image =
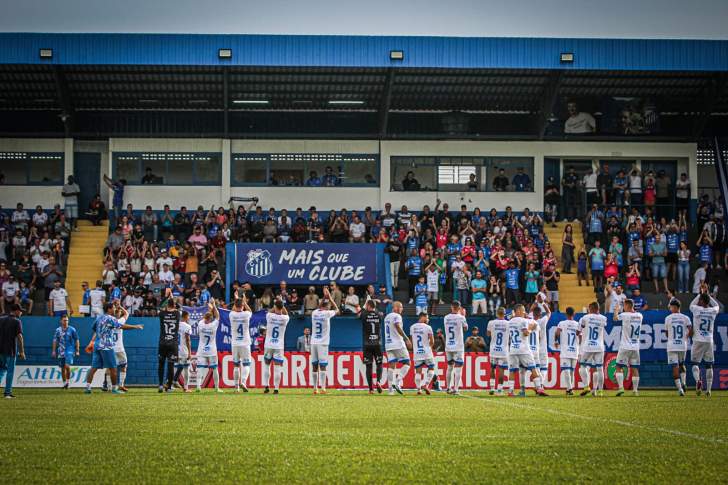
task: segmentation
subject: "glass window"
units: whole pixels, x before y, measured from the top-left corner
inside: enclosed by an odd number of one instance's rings
[[[190,154],[167,154],[168,172],[168,184],[173,185],[193,185],[194,181],[194,155]]]
[[[267,157],[246,156],[237,156],[233,158],[233,184],[267,184]]]
[[[10,152],[11,153],[0,153],[0,173],[4,175],[4,184],[9,185],[23,185],[27,183],[27,154]]]
[[[434,190],[437,186],[437,157],[392,157],[391,174],[391,183],[392,190],[405,190],[405,186],[410,191],[427,189]],[[410,177],[410,171],[413,182],[406,182]]]
[[[139,169],[139,156],[118,156],[116,159],[116,179],[126,179],[128,183],[136,183],[140,180]],[[163,174],[159,176],[163,176]]]
[[[353,157],[345,157],[342,176],[344,185],[363,184],[376,184],[378,179],[378,162],[376,158],[363,156],[361,157],[351,156]]]
[[[533,181],[534,175],[533,158],[527,157],[487,157],[488,173],[488,179],[486,185],[486,190],[490,191],[494,191],[494,185],[500,177],[506,177],[508,184],[506,191],[522,191],[531,192],[534,190]]]
[[[306,169],[306,165],[303,155],[271,155],[270,160],[270,171],[273,178],[277,181],[279,185],[284,185],[286,181],[290,181],[292,174],[294,179],[298,181],[299,185],[305,185],[308,175]],[[267,180],[264,176],[264,180]]]
[[[62,183],[64,178],[64,174],[63,157],[58,155],[31,155],[29,161],[30,165],[29,182],[52,183]]]
[[[168,183],[167,176],[167,155],[164,153],[146,153],[141,156],[142,171],[141,175],[143,178],[146,174],[146,168],[151,168],[154,175],[158,177],[162,177],[162,183]]]
[[[197,156],[196,160],[195,181],[198,183],[202,182],[213,183],[220,183],[220,158],[217,156]]]

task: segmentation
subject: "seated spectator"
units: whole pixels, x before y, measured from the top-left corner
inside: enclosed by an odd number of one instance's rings
[[[361,222],[359,216],[355,216],[352,223],[349,227],[349,242],[353,243],[356,242],[362,243],[366,242],[366,229],[365,225]]]
[[[151,167],[147,167],[145,171],[145,176],[142,177],[141,182],[143,184],[153,184],[155,181],[156,176],[152,173],[152,171]]]
[[[24,208],[23,203],[17,203],[17,210],[12,213],[11,218],[11,222],[17,231],[19,229],[23,234],[27,235],[29,230],[30,217],[28,213]]]
[[[36,206],[36,213],[33,214],[32,219],[33,226],[38,232],[38,234],[42,234],[46,231],[48,223],[48,216],[44,213],[41,205]]]
[[[640,288],[635,288],[633,292],[633,297],[631,298],[634,303],[634,310],[638,312],[643,312],[649,309],[647,301],[644,296],[642,296]]]
[[[408,171],[406,177],[402,181],[403,191],[419,191],[421,188],[420,183],[416,180],[414,176],[414,172]]]
[[[141,312],[141,316],[146,317],[155,317],[156,315],[158,304],[158,300],[154,296],[154,294],[152,290],[146,292],[143,298],[143,301],[140,308]]]
[[[348,289],[348,293],[345,299],[344,304],[345,302],[344,309],[344,313],[351,314],[357,314],[357,307],[360,306],[360,301],[359,297],[355,293],[355,289],[352,285]]]
[[[333,173],[332,167],[328,166],[325,168],[326,173],[321,179],[321,186],[334,186],[339,185],[339,178],[335,175]]]
[[[316,171],[311,171],[309,175],[309,179],[306,181],[306,185],[309,186],[320,186],[322,185],[321,181],[318,177]]]
[[[11,306],[14,304],[18,304],[20,299],[20,285],[16,282],[13,274],[9,274],[8,280],[1,284],[1,288],[3,295],[0,301],[0,311],[2,315],[6,315],[5,307],[6,305]]]

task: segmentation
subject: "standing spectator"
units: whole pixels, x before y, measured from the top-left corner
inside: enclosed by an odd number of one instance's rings
[[[597,241],[601,242],[602,236],[603,225],[605,221],[604,214],[599,209],[598,205],[596,203],[592,205],[592,210],[587,214],[586,218],[588,222],[588,226],[589,234],[588,241],[591,246],[595,245]]]
[[[428,308],[428,287],[426,281],[426,277],[423,275],[421,275],[418,280],[418,284],[415,285],[414,292],[415,299],[416,313],[418,315],[425,313],[426,315]]]
[[[174,234],[174,218],[171,216],[170,207],[169,205],[165,205],[163,214],[161,218],[161,240],[166,240],[170,235]]]
[[[311,344],[310,340],[311,340],[310,334],[312,329],[308,326],[303,328],[303,335],[298,338],[297,343],[297,352],[310,352]]]
[[[509,186],[509,182],[507,177],[505,175],[505,169],[501,168],[498,175],[494,180],[492,185],[494,191],[507,191]]]
[[[476,192],[480,190],[479,185],[479,184],[476,180],[476,175],[474,174],[470,174],[469,176],[469,180],[464,189],[465,191],[472,192]]]
[[[336,282],[332,281],[329,286],[329,296],[330,300],[334,302],[338,306],[336,307],[341,307],[343,304],[343,294],[340,288]],[[318,303],[315,305],[318,306]]]
[[[691,182],[685,173],[682,173],[679,180],[675,183],[676,193],[676,207],[680,215],[685,214],[686,218],[689,211],[690,203],[690,192]]]
[[[469,269],[469,265],[465,264],[462,268],[455,271],[454,274],[458,299],[461,303],[464,309],[469,303],[469,299],[471,288],[471,274]]]
[[[477,326],[473,326],[471,335],[467,338],[464,345],[465,349],[465,352],[474,353],[480,353],[485,351],[486,345],[484,340],[479,334],[479,330]]]
[[[620,169],[617,176],[614,180],[613,186],[616,192],[615,201],[612,202],[620,207],[629,205],[629,199],[630,195],[629,188],[629,181],[627,175],[624,171]]]
[[[313,311],[317,309],[319,304],[319,297],[316,295],[314,286],[310,286],[308,290],[308,294],[304,298],[304,310],[306,315],[310,315]]]
[[[599,200],[597,186],[597,174],[595,174],[592,166],[588,166],[587,173],[584,177],[583,182],[584,188],[586,192],[586,204],[596,204]],[[595,165],[598,170],[598,165],[595,161]]]
[[[576,247],[573,241],[573,227],[568,223],[562,236],[562,254],[563,270],[564,274],[572,274],[571,267],[574,261],[574,251]]]
[[[158,241],[158,228],[157,224],[158,220],[156,213],[152,212],[152,206],[146,206],[146,211],[142,214],[141,219],[143,231],[148,241],[150,232],[154,241]],[[168,217],[168,211],[164,214]]]
[[[410,256],[405,264],[405,268],[408,272],[408,282],[409,286],[408,291],[410,297],[409,304],[414,303],[414,289],[422,273],[422,266],[423,262],[421,258],[419,257],[417,249],[412,249]]]
[[[444,337],[443,328],[438,328],[435,333],[434,343],[432,348],[433,352],[444,352],[445,350],[446,342]]]
[[[557,219],[557,213],[559,198],[559,191],[557,186],[555,185],[553,177],[549,177],[545,189],[544,201],[545,205],[545,214],[548,222],[550,221],[552,227],[557,227],[555,223]]]
[[[591,274],[593,281],[594,287],[598,292],[604,281],[604,261],[606,258],[606,252],[601,247],[601,241],[597,239],[595,243],[595,247],[590,250],[588,255],[591,261]]]
[[[205,276],[206,288],[212,298],[216,300],[223,300],[223,290],[225,286],[220,274],[216,269],[213,269]]]
[[[655,295],[659,292],[658,278],[662,278],[664,284],[665,292],[668,292],[667,274],[665,263],[665,258],[667,255],[667,249],[665,243],[661,242],[661,237],[658,233],[655,237],[655,242],[649,246],[648,253],[651,258],[651,264],[653,280],[655,285]]]
[[[375,301],[377,310],[378,311],[384,314],[387,314],[387,305],[392,302],[392,297],[388,294],[386,289],[386,285],[380,283],[379,288],[379,293],[374,295],[372,299]]]
[[[604,165],[601,173],[597,177],[597,186],[600,190],[601,200],[601,204],[606,206],[609,205],[613,197],[612,194],[613,190],[614,180],[612,176],[609,172],[609,165]]]
[[[69,222],[74,231],[78,232],[77,222],[78,220],[78,195],[80,195],[80,188],[74,181],[74,175],[69,175],[67,184],[63,185],[62,190],[62,195],[65,199],[65,204],[64,211],[66,216],[69,220]]]
[[[115,224],[118,224],[118,220],[121,218],[123,207],[123,202],[124,188],[127,181],[124,179],[120,179],[115,181],[104,174],[103,179],[106,184],[114,193],[112,203],[112,207],[114,212]]]
[[[9,399],[17,397],[12,394],[12,387],[14,379],[15,365],[16,355],[20,356],[21,360],[26,360],[24,351],[22,322],[19,319],[22,312],[22,307],[18,304],[13,304],[10,310],[10,315],[0,318],[0,379],[6,378],[4,398]]]
[[[565,218],[562,222],[567,222],[571,219],[574,223],[578,223],[576,203],[577,197],[577,188],[579,184],[579,179],[575,172],[574,165],[568,167],[568,171],[562,179],[562,185],[564,188]]]
[[[525,300],[528,305],[532,304],[538,292],[539,285],[540,273],[536,269],[536,263],[530,261],[528,268],[528,270],[525,274],[526,281],[525,292]]]
[[[471,315],[475,315],[480,312],[484,314],[488,314],[487,301],[487,283],[483,278],[483,274],[479,269],[475,273],[475,279],[471,280],[472,302],[472,306]]]
[[[634,303],[634,310],[638,312],[643,312],[649,310],[647,301],[643,295],[642,296],[641,291],[639,288],[635,288],[632,299]]]
[[[560,273],[556,270],[556,266],[552,263],[544,272],[544,282],[549,293],[549,301],[551,305],[552,312],[557,313],[559,312],[559,289]]]
[[[55,257],[50,257],[47,264],[44,268],[41,277],[43,278],[44,290],[44,300],[46,301],[47,311],[47,315],[52,315],[52,312],[50,299],[50,295],[54,288],[54,283],[63,277],[61,266],[57,265]]]
[[[68,314],[73,315],[73,308],[66,290],[62,288],[60,280],[54,280],[53,290],[49,294],[50,309],[49,313],[56,317],[60,317]]]
[[[657,213],[659,217],[667,217],[670,212],[669,206],[670,205],[670,190],[672,183],[670,179],[666,175],[665,170],[660,170],[655,181],[657,209]]]
[[[429,301],[429,307],[432,315],[435,316],[435,310],[439,300],[441,288],[440,282],[442,271],[441,273],[439,264],[436,260],[432,260],[426,269],[427,291],[427,297]]]
[[[639,289],[641,272],[640,272],[637,264],[636,263],[629,266],[626,275],[626,282],[625,293],[628,298],[632,298],[634,294],[634,291]]]
[[[520,304],[522,300],[519,283],[519,268],[518,270],[516,261],[509,261],[509,267],[505,272],[506,285],[505,292],[505,306],[512,309],[511,303]]]
[[[687,246],[686,241],[680,241],[678,253],[678,293],[688,292],[689,288],[690,257],[691,253]]]
[[[515,191],[521,192],[528,191],[532,191],[532,185],[530,177],[524,173],[524,168],[520,166],[517,169],[517,174],[513,177],[512,184],[514,187]]]
[[[403,191],[417,191],[421,188],[420,184],[414,177],[414,173],[411,171],[409,171],[406,176],[406,178],[402,180]]]
[[[642,187],[642,172],[637,167],[636,163],[632,161],[632,168],[628,174],[629,180],[629,200],[633,208],[634,207],[641,207],[644,203]]]

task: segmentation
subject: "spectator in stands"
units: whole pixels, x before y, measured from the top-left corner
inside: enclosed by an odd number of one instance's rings
[[[620,283],[612,278],[610,278],[607,282],[604,289],[605,301],[605,307],[608,308],[610,313],[614,313],[618,305],[619,304],[624,301],[628,297],[622,292],[622,288]]]
[[[520,166],[517,169],[517,174],[513,177],[512,184],[515,190],[521,192],[528,191],[532,191],[532,183],[530,177],[524,173],[524,168]]]
[[[116,226],[114,232],[109,235],[104,252],[105,256],[109,255],[112,257],[116,257],[121,249],[124,247],[125,243],[124,237],[122,235],[122,230],[121,226]]]
[[[689,287],[690,257],[691,253],[687,246],[687,241],[680,241],[678,253],[678,293],[688,292]]]
[[[309,186],[321,186],[321,181],[318,177],[316,171],[311,171],[309,175],[309,179],[306,181],[306,185]]]
[[[26,210],[25,211],[22,203],[17,203],[17,210],[12,213],[11,217],[11,221],[16,230],[20,229],[23,234],[27,235],[29,231],[30,216]]]
[[[602,168],[602,172],[597,176],[596,183],[598,189],[600,189],[601,200],[601,204],[605,206],[609,205],[613,197],[612,194],[613,190],[614,182],[613,176],[609,172],[609,166],[605,164]]]
[[[48,265],[44,267],[41,276],[43,279],[44,288],[45,292],[44,299],[46,301],[47,311],[47,315],[52,315],[51,303],[49,299],[51,291],[53,291],[56,281],[60,282],[60,278],[64,277],[61,266],[56,263],[56,259],[50,256]]]
[[[183,243],[186,242],[191,233],[191,226],[192,228],[191,220],[186,207],[182,206],[180,212],[174,218],[174,232],[173,232],[175,239],[179,240]]]
[[[676,193],[676,208],[679,214],[685,214],[687,217],[690,205],[690,188],[691,184],[690,180],[685,173],[682,173],[679,180],[675,183]]]
[[[662,278],[666,293],[668,291],[667,274],[665,263],[665,258],[667,255],[667,249],[665,243],[661,242],[661,237],[659,233],[655,237],[655,242],[649,246],[648,253],[651,259],[651,264],[653,280],[655,285],[655,295],[659,292],[658,278]]]
[[[445,350],[446,342],[444,337],[443,328],[438,328],[435,333],[434,343],[432,348],[433,352],[444,352]]]
[[[222,264],[224,265],[226,261],[226,246],[228,241],[223,235],[222,231],[219,231],[214,238],[210,239],[210,255],[216,258],[221,254],[222,260]]]
[[[517,261],[509,261],[507,270],[505,270],[504,275],[506,280],[505,297],[505,303],[507,308],[512,308],[511,304],[519,304],[522,300],[519,283],[519,269],[517,269]]]
[[[314,286],[310,286],[308,290],[308,294],[304,298],[304,309],[305,315],[310,315],[313,311],[317,309],[319,304],[319,297],[316,295]]]
[[[344,313],[351,314],[356,314],[358,310],[356,310],[360,303],[360,299],[355,293],[355,289],[352,285],[348,289],[348,293],[345,299]]]
[[[408,272],[408,282],[409,286],[408,291],[410,297],[409,304],[412,304],[414,300],[414,288],[423,272],[423,262],[418,253],[417,249],[412,249],[406,263],[405,268]]]
[[[146,172],[145,176],[142,177],[141,182],[143,184],[153,184],[155,181],[156,176],[152,173],[152,171],[151,167],[147,167],[145,171]]]
[[[641,275],[638,263],[630,264],[626,274],[626,280],[625,293],[629,299],[634,295],[634,291],[640,287],[640,279]]]
[[[114,181],[105,174],[104,173],[103,179],[107,186],[112,190],[114,194],[112,203],[112,207],[114,211],[115,219],[115,223],[121,218],[123,207],[123,200],[124,188],[126,184],[126,179],[119,179],[118,181]]]
[[[64,252],[68,252],[70,245],[71,229],[72,231],[71,224],[67,220],[65,214],[61,214],[60,219],[55,225],[55,234],[56,238],[60,238],[63,241],[62,248]]]
[[[153,297],[159,301],[162,295],[164,290],[168,287],[168,284],[160,280],[159,274],[155,274],[152,279],[153,279],[152,283],[149,287],[149,289],[152,293]]]
[[[325,175],[321,179],[321,186],[332,186],[339,185],[339,178],[335,175],[333,173],[332,167],[327,166],[325,170],[326,171]]]
[[[478,313],[488,314],[487,301],[487,283],[485,279],[484,280],[482,271],[478,270],[475,273],[475,279],[471,280],[472,302],[472,307],[471,314],[475,315]]]
[[[10,308],[14,304],[20,304],[20,286],[13,274],[9,274],[8,280],[1,284],[1,288],[3,295],[0,301],[0,314],[5,315],[5,307],[7,304]]]
[[[17,280],[22,286],[23,282],[28,290],[28,295],[32,297],[37,284],[38,273],[34,269],[33,270],[27,262],[20,262],[19,269],[17,276]],[[5,263],[0,263],[0,279],[2,279],[2,273],[5,268]]]
[[[323,223],[319,220],[317,212],[314,212],[313,211],[307,225],[308,233],[308,242],[324,242],[324,228]],[[314,211],[315,211],[315,207],[313,207]]]
[[[508,191],[509,183],[508,179],[505,175],[505,171],[502,167],[499,171],[499,175],[494,179],[492,187],[496,191]]]
[[[655,181],[656,193],[657,211],[658,215],[667,217],[669,211],[671,187],[672,183],[670,179],[666,175],[665,170],[660,170]]]
[[[602,236],[603,225],[605,221],[604,214],[599,209],[598,205],[596,203],[592,205],[592,210],[587,214],[586,219],[588,223],[589,236],[588,241],[590,245],[594,246],[598,240],[601,242]]]
[[[36,229],[38,234],[42,234],[46,231],[48,223],[48,216],[43,211],[42,206],[38,205],[36,208],[36,213],[33,214],[32,219],[33,228]]]
[[[332,281],[329,286],[329,296],[334,303],[339,307],[341,307],[343,303],[343,295],[338,285],[335,281]]]
[[[149,239],[149,235],[150,233],[154,241],[158,241],[158,225],[157,227],[158,220],[156,213],[152,212],[152,206],[146,206],[146,211],[142,214],[141,219],[144,234],[147,239]],[[165,214],[168,215],[168,212]]]
[[[22,255],[27,249],[27,239],[23,233],[23,229],[17,228],[15,237],[13,237],[12,244],[12,257],[16,264],[21,261]]]
[[[377,311],[381,312],[385,314],[387,313],[388,304],[392,303],[392,296],[387,293],[386,285],[380,283],[379,288],[379,293],[375,294],[372,298],[376,304]]]
[[[479,334],[479,330],[477,326],[473,326],[471,335],[466,340],[464,346],[466,352],[473,353],[480,353],[485,351],[486,345],[484,340]]]
[[[414,178],[414,173],[409,170],[405,178],[402,182],[403,190],[406,191],[418,191],[421,187],[419,182]]]
[[[193,235],[188,238],[189,242],[194,245],[200,256],[204,259],[207,253],[207,247],[208,241],[206,236],[202,232],[202,226],[195,226],[194,228]]]
[[[204,279],[206,288],[212,298],[216,300],[222,300],[223,296],[223,290],[225,286],[220,274],[216,269],[212,269],[206,274]]]
[[[559,312],[559,290],[560,274],[556,269],[556,265],[552,262],[545,270],[543,276],[545,286],[549,293],[548,298],[551,305],[552,312],[556,313]]]
[[[158,300],[154,297],[154,293],[150,290],[144,294],[143,301],[140,308],[142,317],[155,317],[157,312]]]
[[[366,227],[361,221],[358,215],[353,217],[353,221],[349,226],[349,242],[352,243],[357,242],[362,243],[366,242]]]
[[[476,175],[474,174],[470,174],[468,183],[466,185],[464,189],[465,191],[470,192],[476,192],[480,190],[479,184],[476,180]]]
[[[68,178],[68,183],[62,186],[62,195],[65,199],[65,204],[64,211],[66,216],[69,220],[69,222],[74,231],[78,231],[77,223],[78,219],[78,197],[81,192],[79,186],[74,181],[74,176],[70,175]]]
[[[590,250],[588,254],[591,261],[591,273],[595,290],[601,288],[604,281],[604,261],[606,258],[606,252],[601,247],[601,242],[598,238],[595,242],[595,247]]]
[[[636,288],[633,293],[632,299],[634,303],[634,310],[638,312],[643,312],[649,309],[647,301],[644,296],[642,296],[640,288]]]

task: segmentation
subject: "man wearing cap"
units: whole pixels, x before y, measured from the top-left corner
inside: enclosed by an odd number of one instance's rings
[[[12,273],[8,275],[8,280],[2,284],[2,288],[1,289],[3,294],[2,299],[0,299],[1,310],[1,314],[5,316],[5,308],[6,304],[10,307],[14,304],[19,304],[20,288],[19,283],[14,279],[14,275]]]
[[[612,176],[609,172],[609,166],[605,164],[602,168],[602,172],[597,176],[597,186],[600,190],[602,205],[609,205],[610,200],[612,199],[613,191],[614,180]]]
[[[474,353],[479,353],[484,351],[486,347],[485,341],[479,334],[479,330],[477,326],[472,328],[472,332],[471,336],[467,338],[464,345],[465,348],[465,352]]]
[[[379,293],[373,295],[371,299],[373,299],[376,304],[377,311],[387,314],[387,305],[392,302],[392,297],[386,291],[386,284],[379,284]]]
[[[444,336],[444,332],[442,328],[438,328],[435,333],[433,348],[433,352],[444,352],[445,350],[446,342]]]
[[[158,240],[158,228],[157,223],[158,219],[156,213],[152,212],[152,207],[148,205],[145,211],[141,216],[142,226],[145,236],[149,240],[148,234],[151,233],[154,241]]]
[[[115,258],[119,251],[125,244],[125,240],[122,234],[122,229],[120,226],[116,226],[114,232],[110,234],[107,240],[106,246],[104,250],[104,255],[112,254]]]
[[[512,184],[516,191],[523,192],[532,190],[532,183],[530,177],[524,173],[524,168],[519,166],[517,169],[517,174],[513,177]]]
[[[38,273],[32,269],[27,261],[22,261],[19,266],[19,270],[17,275],[17,279],[18,284],[25,282],[26,286],[29,290],[28,294],[31,298],[34,292],[38,276]],[[0,265],[0,269],[3,269]]]
[[[80,193],[80,188],[74,181],[74,175],[69,175],[67,184],[63,185],[62,190],[62,195],[65,199],[65,204],[64,211],[71,225],[74,229],[74,231],[78,232],[77,222],[78,220],[78,196]]]
[[[4,397],[8,399],[17,397],[12,394],[12,387],[14,379],[14,375],[16,355],[19,355],[22,361],[26,359],[24,352],[22,323],[19,319],[22,312],[22,307],[18,304],[13,304],[10,309],[10,315],[0,318],[0,382],[5,376],[6,378]]]

